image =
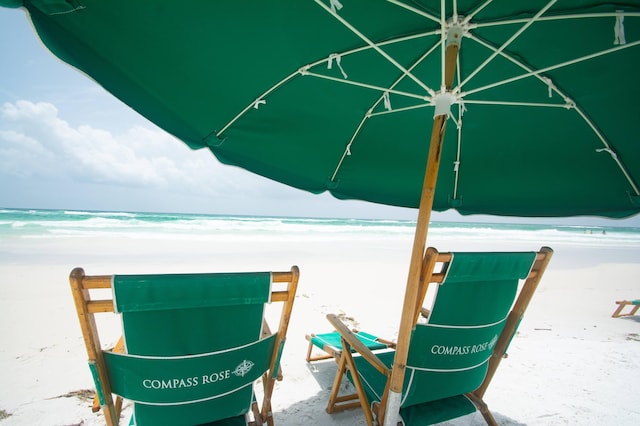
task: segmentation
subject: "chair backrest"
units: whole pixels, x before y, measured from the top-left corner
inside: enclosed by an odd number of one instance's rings
[[[429,276],[426,280],[437,282],[436,294],[426,323],[417,323],[412,333],[408,356],[402,405],[404,407],[475,391],[481,385],[487,374],[488,364],[518,292],[519,281],[528,276],[536,259],[537,252],[519,253],[451,253],[446,255],[449,260],[440,263],[442,270]]]
[[[270,379],[275,378],[297,284],[298,271],[295,267],[288,273],[236,273],[102,276],[86,278],[82,270],[73,270],[71,280],[91,366],[108,422],[112,415],[111,392],[133,401],[135,424],[167,425],[185,423],[197,424],[245,414],[251,405],[253,394],[253,382],[268,370]],[[101,350],[92,310],[113,311],[121,314],[126,354]],[[275,334],[266,333],[263,324],[264,307],[274,299],[285,302],[279,328]],[[113,300],[92,300],[87,290],[98,283],[97,287],[104,287],[107,280],[113,292]],[[271,287],[273,281],[287,282],[287,289],[273,294]]]

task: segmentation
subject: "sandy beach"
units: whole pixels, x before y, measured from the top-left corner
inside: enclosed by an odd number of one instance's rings
[[[82,265],[88,274],[271,270],[288,270],[293,263],[300,267],[301,277],[283,360],[284,381],[278,383],[273,399],[275,421],[280,425],[363,425],[365,419],[357,409],[330,416],[324,410],[336,365],[331,360],[308,365],[304,359],[307,345],[305,333],[329,331],[326,313],[343,313],[364,330],[393,338],[399,319],[412,239],[403,235],[378,241],[372,236],[323,238],[296,236],[184,239],[152,234],[145,238],[130,238],[114,235],[100,238],[64,236],[53,238],[4,238],[0,243],[0,378],[0,425],[103,425],[102,413],[92,414],[87,396],[93,385],[86,363],[86,355],[67,280],[71,268]],[[501,425],[636,425],[640,423],[640,316],[611,319],[615,300],[640,297],[640,247],[627,247],[600,249],[544,241],[490,242],[430,240],[439,250],[535,250],[544,245],[552,246],[556,253],[511,346],[509,358],[503,361],[485,399]],[[446,424],[454,425],[484,424],[478,413]],[[114,341],[119,331],[114,325]]]

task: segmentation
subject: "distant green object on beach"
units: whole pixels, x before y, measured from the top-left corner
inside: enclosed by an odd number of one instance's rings
[[[640,6],[637,1],[604,2],[569,0],[524,2],[502,1],[471,1],[445,2],[446,11],[439,11],[440,2],[426,1],[396,2],[367,0],[162,2],[113,0],[51,1],[24,0],[24,4],[42,41],[55,55],[87,74],[124,102],[195,149],[207,147],[222,161],[311,192],[330,191],[334,196],[399,206],[418,207],[434,114],[448,114],[433,209],[512,216],[560,216],[591,215],[623,218],[640,212],[640,121],[638,113],[640,54]],[[445,90],[443,57],[446,37],[458,35],[457,67],[450,90]],[[11,7],[18,2],[5,0],[1,4]]]

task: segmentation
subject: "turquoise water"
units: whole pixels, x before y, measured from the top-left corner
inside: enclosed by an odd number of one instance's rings
[[[295,238],[334,239],[355,237],[380,239],[389,238],[412,238],[416,221],[402,220],[345,219],[262,217],[191,214],[42,210],[10,209],[0,209],[0,237],[39,238],[87,237],[108,235],[132,238],[167,238],[184,239],[261,237],[268,238]],[[640,228],[623,227],[516,224],[457,222],[433,222],[430,226],[430,237],[441,240],[498,241],[533,241],[551,245],[556,242],[580,246],[640,248]]]

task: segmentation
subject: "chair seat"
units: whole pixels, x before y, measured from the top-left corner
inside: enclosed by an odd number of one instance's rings
[[[328,346],[332,346],[341,350],[342,346],[340,335],[337,331],[326,333],[316,334],[311,337],[311,343],[315,346],[323,350]],[[379,341],[379,337],[363,331],[359,331],[354,333],[358,339],[370,349],[375,350],[387,348],[387,345]]]
[[[306,358],[307,362],[322,360],[339,356],[343,348],[339,331],[306,335],[306,339],[309,341],[309,345]],[[382,339],[375,335],[362,331],[356,330],[352,330],[355,336],[369,349],[375,351],[395,346],[392,342]],[[312,355],[313,346],[324,352],[322,355]]]
[[[431,424],[435,424],[474,413],[476,409],[475,405],[464,394],[408,407],[400,409],[400,414],[405,426],[414,426]]]

